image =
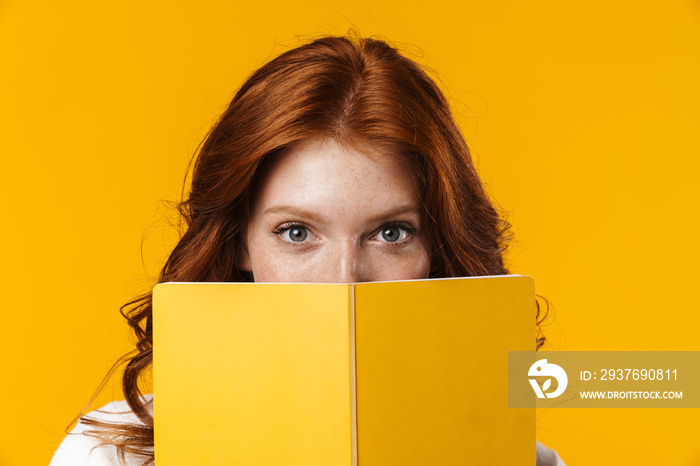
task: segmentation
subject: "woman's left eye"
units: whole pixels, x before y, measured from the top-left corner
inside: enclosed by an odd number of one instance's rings
[[[411,235],[415,233],[415,229],[413,229],[408,227],[393,225],[383,227],[375,236],[379,241],[389,243],[400,243],[404,242],[409,239]]]

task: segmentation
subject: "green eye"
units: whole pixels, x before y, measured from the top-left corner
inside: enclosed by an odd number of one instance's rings
[[[389,227],[391,228],[386,228],[382,230],[381,235],[384,240],[388,242],[395,242],[399,240],[401,236],[401,230],[396,227]]]
[[[307,237],[307,233],[308,235],[306,228],[300,228],[296,227],[288,230],[289,237],[291,241],[296,242],[303,242]]]
[[[312,242],[316,238],[309,228],[300,223],[288,222],[279,226],[272,231],[272,234],[279,236],[280,240],[284,242],[284,243],[305,244]]]

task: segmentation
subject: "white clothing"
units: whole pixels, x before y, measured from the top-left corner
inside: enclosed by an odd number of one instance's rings
[[[116,447],[109,445],[101,445],[99,439],[85,434],[88,428],[81,420],[65,438],[55,453],[49,466],[110,466],[121,465],[117,453]],[[97,410],[90,412],[86,417],[101,421],[124,424],[140,424],[138,417],[131,411],[126,401],[114,401]],[[128,455],[125,457],[127,465],[139,465],[143,462],[143,458],[135,458]]]
[[[536,466],[566,466],[559,456],[558,456],[557,452],[543,445],[538,441],[536,443]]]
[[[63,441],[55,453],[49,466],[113,466],[120,465],[115,447],[108,445],[101,445],[98,439],[84,434],[87,427],[80,421],[71,432]],[[139,420],[131,411],[126,401],[117,401],[108,404],[100,409],[89,413],[87,417],[102,421],[118,423],[128,423],[139,424]],[[537,461],[536,466],[566,466],[556,452],[537,442]],[[127,454],[126,463],[130,466],[138,466],[143,462],[142,458],[130,458]]]

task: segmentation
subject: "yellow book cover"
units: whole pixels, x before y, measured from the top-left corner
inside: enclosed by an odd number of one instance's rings
[[[347,284],[173,283],[157,285],[154,291],[154,379],[155,455],[158,466],[206,464],[362,466],[385,465],[520,465],[535,464],[535,410],[508,408],[507,391],[508,351],[534,351],[535,333],[534,283],[528,276],[489,277]]]

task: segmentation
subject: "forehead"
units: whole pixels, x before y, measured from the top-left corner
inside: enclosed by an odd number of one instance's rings
[[[255,198],[256,210],[264,210],[275,204],[290,203],[318,211],[330,210],[342,207],[346,210],[371,209],[390,204],[420,204],[419,192],[410,162],[405,156],[377,151],[358,150],[341,145],[331,139],[307,141],[296,145],[269,161],[259,178]]]

